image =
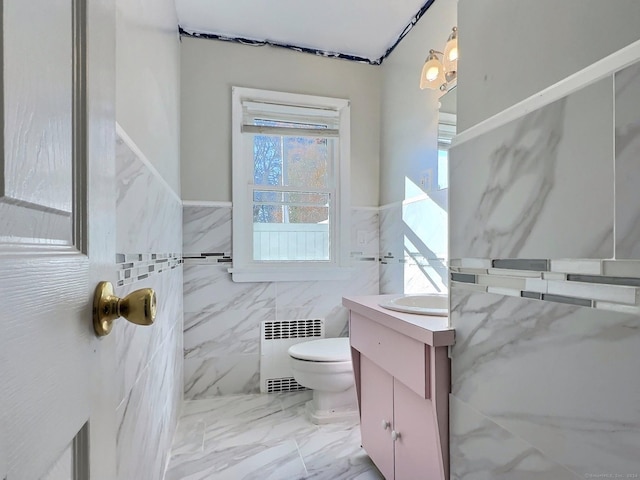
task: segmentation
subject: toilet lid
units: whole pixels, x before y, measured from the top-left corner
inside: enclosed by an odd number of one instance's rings
[[[289,355],[295,358],[302,360],[323,362],[350,361],[351,357],[349,338],[328,338],[304,342],[291,346],[288,350]]]

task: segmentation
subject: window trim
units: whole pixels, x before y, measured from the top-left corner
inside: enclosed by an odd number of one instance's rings
[[[349,253],[350,233],[350,100],[334,98],[248,88],[232,86],[232,232],[233,266],[228,270],[235,282],[291,281],[339,280],[348,279],[351,273]],[[291,262],[272,262],[266,263],[253,261],[253,215],[252,202],[253,168],[246,160],[245,154],[246,142],[242,132],[243,118],[243,102],[257,102],[337,111],[339,120],[339,135],[338,158],[334,165],[336,186],[335,191],[335,222],[330,241],[336,244],[333,261],[327,262],[301,261]]]

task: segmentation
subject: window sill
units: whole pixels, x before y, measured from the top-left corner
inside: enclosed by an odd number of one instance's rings
[[[239,283],[246,282],[273,282],[296,281],[333,281],[346,280],[350,279],[354,269],[351,267],[329,267],[323,268],[306,266],[302,267],[274,266],[270,267],[253,268],[249,267],[233,268],[229,268],[228,272],[232,274],[232,280]]]

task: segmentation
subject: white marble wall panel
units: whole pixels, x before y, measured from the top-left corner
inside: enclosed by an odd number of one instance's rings
[[[379,267],[379,274],[380,294],[399,294],[404,293],[404,263],[399,262],[397,259],[392,261],[391,260],[387,262],[383,260]]]
[[[354,256],[377,257],[379,253],[379,214],[377,209],[367,208],[351,208],[351,250],[352,254],[358,253]],[[364,243],[358,241],[364,239]]]
[[[575,480],[583,477],[574,473],[557,463],[545,457],[541,452],[525,441],[517,437],[455,397],[450,395],[450,434],[451,480]]]
[[[402,217],[402,204],[400,202],[384,206],[379,209],[379,225],[380,231],[379,238],[380,254],[383,258],[386,255],[391,255],[397,259],[403,258],[404,252],[403,222]]]
[[[184,311],[191,313],[204,311],[215,312],[222,312],[228,310],[245,310],[253,308],[275,308],[275,285],[269,282],[253,283],[238,283],[232,281],[231,276],[227,271],[227,267],[200,265],[184,265]]]
[[[254,354],[259,353],[260,340],[259,331],[261,321],[275,320],[275,308],[251,308],[244,310],[209,311],[191,312],[185,313],[184,338],[184,350],[185,358],[199,358],[215,356],[223,356],[236,354]]]
[[[407,294],[426,293],[447,293],[448,289],[448,270],[445,263],[440,260],[427,259],[417,254],[415,257],[408,257],[403,265],[404,284],[404,288],[403,292]]]
[[[180,396],[175,386],[179,384],[181,358],[175,355],[176,345],[180,345],[181,328],[177,325],[170,333],[165,341],[166,345],[162,350],[169,353],[155,356],[154,363],[145,370],[127,396],[117,409],[118,430],[117,439],[117,451],[118,459],[117,472],[119,480],[156,480],[163,477],[177,421],[177,413],[180,408]]]
[[[459,290],[454,286],[452,293],[451,323],[456,330],[456,343],[452,351],[452,393],[460,400],[542,452],[546,458],[562,465],[583,477],[604,472],[614,475],[640,474],[637,433],[640,429],[640,389],[634,379],[640,369],[640,321],[639,316],[554,303]]]
[[[405,239],[404,245],[407,250],[411,252],[415,251],[426,258],[436,258],[446,260],[447,256],[448,226],[448,213],[443,207],[427,195],[423,197],[403,204],[402,220]]]
[[[256,354],[234,355],[228,355],[220,357],[207,357],[185,358],[184,363],[184,378],[185,386],[184,397],[189,400],[207,398],[215,396],[242,393],[259,393],[259,367],[260,355]]]
[[[117,193],[116,205],[117,219],[116,249],[118,253],[176,253],[182,251],[182,205],[180,200],[163,181],[159,179],[122,139],[117,138],[116,145]]]
[[[342,296],[365,295],[374,295],[379,293],[378,274],[378,262],[361,262],[353,263],[353,272],[349,280],[330,282],[325,281],[303,282],[279,282],[275,285],[277,290],[276,305],[276,319],[280,320],[302,318],[325,318],[325,333],[327,337],[345,336],[347,332],[348,312],[342,305]]]
[[[616,245],[615,258],[620,259],[640,259],[640,187],[640,120],[640,62],[615,74],[615,182],[616,205],[615,209],[616,231]]]
[[[232,230],[231,215],[231,206],[189,206],[183,206],[183,251],[185,255],[205,253],[223,253],[230,256],[232,250],[231,237]]]
[[[115,289],[120,298],[139,288],[154,288],[157,296],[157,314],[155,323],[148,327],[137,326],[122,319],[117,320],[112,335],[116,336],[118,405],[117,468],[119,480],[157,480],[163,476],[182,400],[183,384],[183,355],[182,351],[183,311],[183,266],[150,273],[145,265],[146,278]],[[117,191],[116,207],[117,213],[117,253],[130,254],[179,254],[182,250],[182,204],[177,195],[144,159],[140,158],[126,142],[118,137],[116,145]]]
[[[160,350],[160,348],[165,342],[169,333],[175,327],[182,329],[183,308],[182,289],[183,278],[182,271],[182,265],[168,272],[152,275],[144,280],[115,289],[116,294],[122,298],[133,291],[142,288],[152,288],[156,291],[157,305],[157,315],[154,324],[148,327],[139,326],[122,319],[116,321],[112,334],[116,336],[117,375],[118,383],[118,401],[122,401],[137,381],[140,376]],[[161,354],[172,354],[171,350]]]
[[[450,149],[450,258],[610,258],[613,254],[613,139],[611,133],[613,121],[613,90],[611,76],[499,128]]]
[[[308,318],[325,318],[325,334],[330,337],[348,335],[348,314],[341,304],[342,296],[375,294],[379,293],[378,276],[378,213],[376,209],[354,208],[352,214],[351,245],[353,274],[349,280],[338,282],[280,282],[234,283],[227,271],[228,264],[187,264],[184,269],[185,355],[185,397],[191,399],[238,393],[258,392],[260,323],[265,320],[284,320]],[[229,253],[231,248],[231,208],[222,206],[184,206],[184,253]],[[358,231],[364,236],[364,246],[358,242]],[[376,261],[363,261],[360,257],[374,257]]]

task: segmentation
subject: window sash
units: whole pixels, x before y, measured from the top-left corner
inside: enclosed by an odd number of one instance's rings
[[[309,189],[296,189],[305,193],[321,193],[328,196],[328,202],[324,204],[315,203],[302,205],[303,206],[327,208],[327,223],[267,222],[258,222],[252,221],[250,238],[249,242],[250,262],[254,264],[269,264],[286,263],[292,265],[308,262],[315,262],[319,264],[337,264],[337,229],[335,196],[330,189],[326,189],[322,192],[309,192]],[[267,190],[257,186],[249,185],[248,192],[251,208],[250,213],[253,219],[253,207],[263,205],[272,205],[278,207],[298,206],[298,202],[267,202],[254,200],[254,192]],[[266,250],[261,246],[266,242],[270,241],[263,238],[268,234],[263,232],[269,229],[269,225],[274,230],[278,229],[282,231],[272,233],[270,242],[277,244],[271,247],[271,251],[279,252],[271,256],[274,258],[267,258],[257,253]],[[290,257],[286,258],[282,252],[278,242],[289,244],[292,248]],[[300,245],[307,245],[311,240],[314,244],[314,248],[305,251]],[[287,192],[286,187],[276,187],[271,190],[277,192]],[[312,253],[314,250],[324,252],[321,257]],[[310,228],[315,231],[309,232]]]

